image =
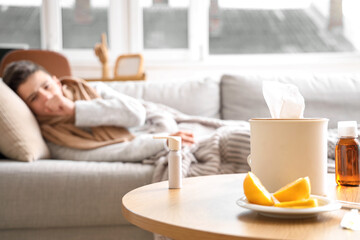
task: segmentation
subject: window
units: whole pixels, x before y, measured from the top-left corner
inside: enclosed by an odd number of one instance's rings
[[[209,11],[209,53],[213,55],[220,54],[238,54],[307,53],[352,52],[356,50],[354,41],[350,36],[355,32],[359,32],[359,27],[355,28],[351,25],[352,21],[348,21],[348,17],[352,14],[347,12],[344,16],[342,9],[344,3],[349,9],[356,1],[327,0],[299,1],[276,0],[268,1],[258,1],[260,0],[246,1],[211,0]],[[358,14],[354,10],[353,15]]]
[[[199,58],[197,56],[196,42],[198,38],[194,27],[197,25],[193,22],[200,20],[194,13],[195,6],[197,1],[189,0],[134,0],[129,2],[132,7],[130,11],[130,17],[133,21],[130,25],[132,29],[130,31],[130,41],[132,46],[131,50],[144,53],[145,59],[160,60],[186,60]]]
[[[40,25],[41,0],[27,1],[25,0],[21,1],[0,0],[0,45],[6,46],[10,43],[12,47],[19,43],[19,47],[23,46],[33,48],[41,48],[41,23]]]
[[[188,11],[189,1],[184,0],[182,1],[171,1],[169,2],[164,0],[160,1],[142,1],[143,21],[143,41],[144,49],[158,49],[167,48],[184,49],[188,48]]]
[[[153,60],[172,61],[170,60],[192,61],[216,60],[233,57],[252,54],[288,56],[292,54],[346,53],[355,57],[360,47],[360,16],[358,12],[360,0],[191,0],[16,0],[0,0],[0,43],[25,44],[31,48],[43,48],[63,52],[72,60],[82,63],[86,61],[99,63],[92,49],[101,39],[101,33],[107,33],[110,59],[114,60],[119,54],[142,53],[147,63]]]
[[[64,0],[60,0],[61,8],[62,24],[63,46],[64,49],[92,49],[99,40],[102,33],[106,33],[108,36],[108,14],[109,0]]]
[[[275,54],[279,55],[317,53],[357,53],[360,46],[360,30],[359,26],[360,18],[355,9],[359,9],[360,5],[359,1],[353,0],[300,0],[296,1],[280,0],[210,0],[198,1],[188,0],[185,5],[174,7],[179,1],[173,0],[139,0],[141,9],[139,13],[143,19],[137,25],[142,35],[141,41],[138,48],[153,59],[160,54],[166,59],[172,56],[171,50],[178,49],[187,49],[192,60],[200,60],[209,58],[213,59],[217,56],[253,54]],[[136,14],[135,10],[129,14]],[[165,54],[164,48],[168,50]]]

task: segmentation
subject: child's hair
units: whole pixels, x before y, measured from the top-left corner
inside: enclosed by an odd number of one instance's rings
[[[3,77],[3,81],[14,91],[16,92],[19,86],[26,81],[27,78],[34,73],[40,70],[47,72],[44,68],[30,61],[22,60],[23,61],[19,61],[13,62],[7,65],[4,71]]]

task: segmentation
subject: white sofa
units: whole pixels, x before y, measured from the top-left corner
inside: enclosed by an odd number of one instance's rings
[[[115,162],[104,162],[100,160],[96,162],[47,159],[38,160],[30,163],[10,160],[4,157],[0,161],[0,239],[52,239],[56,240],[65,239],[84,239],[88,240],[103,239],[152,239],[152,234],[142,230],[128,223],[123,217],[121,211],[121,199],[124,194],[133,189],[151,182],[153,166],[139,163]],[[305,117],[325,117],[330,119],[329,128],[335,128],[338,120],[357,120],[360,124],[360,77],[347,75],[337,76],[313,76],[307,75],[295,77],[286,76],[254,75],[225,75],[218,79],[196,79],[184,81],[122,82],[106,83],[118,91],[134,97],[165,104],[180,110],[188,114],[234,120],[247,120],[254,117],[270,117],[266,104],[262,96],[261,85],[263,80],[271,80],[294,83],[298,86],[305,99]]]

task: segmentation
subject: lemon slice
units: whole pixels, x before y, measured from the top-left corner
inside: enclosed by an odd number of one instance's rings
[[[245,195],[248,201],[251,203],[269,206],[275,205],[271,195],[262,184],[260,180],[251,172],[250,173],[249,171],[244,180],[243,185]]]
[[[275,207],[290,208],[309,208],[318,207],[318,200],[314,198],[310,198],[306,199],[293,201],[289,201],[277,203],[274,205]]]
[[[292,182],[281,188],[272,195],[280,202],[284,202],[301,200],[310,198],[311,189],[309,177],[303,177],[305,178],[300,178]]]

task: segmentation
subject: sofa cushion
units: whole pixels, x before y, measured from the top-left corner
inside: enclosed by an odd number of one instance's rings
[[[40,160],[29,163],[2,160],[0,170],[0,229],[67,227],[102,226],[109,226],[129,224],[121,215],[121,200],[124,194],[135,188],[151,183],[154,166],[136,163],[108,162],[95,162]]]
[[[192,79],[180,81],[154,81],[150,82],[144,81],[138,82],[108,82],[107,84],[122,93],[129,95],[133,97],[167,105],[187,114],[208,117],[220,118],[220,99],[219,78],[218,80],[207,78],[205,79]]]
[[[0,131],[1,135],[0,140],[0,152],[11,159],[23,161],[33,161],[42,158],[49,157],[49,151],[41,135],[39,126],[35,118],[29,109],[23,101],[0,79]]]
[[[305,106],[304,117],[309,118],[320,117],[329,118],[329,128],[335,128],[338,121],[345,120],[357,120],[360,124],[360,76],[356,75],[329,75],[331,76],[319,75],[317,76],[304,74],[299,76],[247,75],[223,75],[220,85],[221,89],[221,115],[223,119],[244,120],[249,120],[250,118],[265,117],[271,117],[262,93],[262,81],[277,81],[285,83],[292,83],[298,87],[305,100]]]

